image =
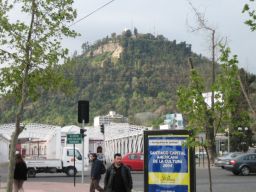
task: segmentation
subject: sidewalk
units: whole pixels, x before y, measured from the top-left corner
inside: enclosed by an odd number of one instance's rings
[[[86,184],[76,183],[74,188],[74,183],[64,183],[46,182],[32,182],[26,181],[28,182],[25,182],[23,187],[25,192],[84,192],[89,191],[89,185],[87,182]],[[6,190],[6,183],[1,183],[1,185],[0,192],[5,192]]]

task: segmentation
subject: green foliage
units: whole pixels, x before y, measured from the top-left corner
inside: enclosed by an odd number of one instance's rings
[[[203,79],[201,77],[194,68],[193,70],[192,68],[190,75],[190,81],[189,86],[185,87],[185,86],[179,88],[177,92],[178,98],[177,106],[178,108],[184,115],[187,119],[187,129],[192,130],[194,135],[199,135],[197,134],[203,131],[204,131],[207,120],[206,115],[207,107],[202,94],[204,91]]]
[[[242,12],[243,13],[247,13],[249,17],[250,18],[246,20],[245,23],[247,25],[250,27],[251,31],[255,31],[256,29],[256,17],[255,6],[256,4],[254,0],[250,0],[250,2],[249,3],[244,5]]]
[[[222,54],[220,58],[221,65],[222,69],[218,77],[217,84],[215,85],[215,89],[222,93],[223,102],[218,102],[216,106],[219,111],[221,115],[218,115],[218,121],[224,122],[220,126],[224,127],[228,126],[231,134],[232,135],[231,139],[231,143],[234,148],[233,150],[238,150],[236,142],[242,137],[240,133],[237,133],[237,128],[241,126],[244,127],[250,127],[250,120],[249,113],[247,107],[241,105],[241,100],[245,100],[242,96],[240,87],[240,83],[238,79],[239,71],[237,66],[238,62],[236,54],[230,58],[230,49],[225,47],[221,46],[221,50]]]
[[[158,118],[157,118],[151,121],[151,123],[150,123],[154,130],[155,129],[159,129],[159,126],[164,123],[164,118],[160,118],[162,117]]]
[[[18,104],[21,99],[22,88],[24,88],[24,80],[27,81],[27,90],[25,90],[29,99],[35,100],[41,94],[41,90],[52,90],[61,89],[61,87],[66,87],[70,83],[64,78],[63,73],[59,72],[59,68],[58,63],[61,59],[65,59],[68,53],[68,50],[62,48],[60,42],[62,37],[74,37],[78,34],[66,26],[76,18],[76,11],[72,9],[72,1],[28,1],[24,0],[22,1],[14,1],[12,5],[10,2],[1,2],[0,7],[1,16],[0,23],[0,27],[1,35],[0,39],[2,48],[0,51],[0,62],[8,66],[1,70],[0,77],[0,90],[2,95],[15,98]],[[24,5],[21,7],[20,14],[32,16],[29,22],[18,20],[14,21],[9,19],[8,14],[16,4]],[[12,51],[8,53],[7,48],[11,48]]]
[[[204,81],[195,69],[191,70],[190,79],[190,83],[188,87],[181,87],[178,91],[178,97],[179,97],[177,105],[181,112],[186,116],[188,124],[188,128],[193,130],[195,137],[200,132],[205,132],[207,136],[210,132],[209,127],[211,121],[213,121],[215,130],[217,132],[222,128],[228,125],[233,127],[232,122],[233,116],[232,116],[237,108],[239,102],[237,100],[240,95],[240,87],[239,82],[237,78],[238,73],[238,69],[237,65],[238,63],[236,55],[230,58],[230,49],[220,45],[221,49],[220,64],[221,68],[219,73],[217,77],[217,81],[212,85],[212,91],[215,93],[214,96],[215,101],[213,106],[214,110],[206,106],[202,93],[205,91]],[[214,136],[213,138],[206,137],[206,143],[200,143],[193,140],[196,138],[192,138],[187,144],[194,146],[199,145],[206,146],[211,143],[215,140]]]
[[[183,42],[169,41],[165,37],[158,35],[156,37],[150,34],[141,34],[137,33],[137,38],[133,35],[128,38],[124,35],[119,35],[113,34],[111,38],[107,38],[87,47],[83,55],[77,56],[69,60],[63,65],[58,66],[55,71],[63,75],[66,82],[62,83],[54,92],[49,92],[44,86],[49,86],[56,81],[58,81],[58,76],[51,75],[52,73],[48,72],[49,76],[43,76],[39,69],[35,74],[40,74],[40,79],[47,84],[39,88],[34,83],[34,90],[39,90],[35,96],[42,96],[36,100],[32,96],[24,114],[24,118],[31,122],[55,124],[77,124],[77,100],[90,100],[90,122],[91,124],[94,116],[106,114],[111,110],[113,110],[128,117],[133,121],[136,114],[143,112],[151,112],[156,114],[161,120],[161,115],[178,111],[176,105],[177,99],[176,90],[182,85],[186,86],[189,80],[187,75],[189,72],[187,64],[187,58],[191,55],[196,71],[204,73],[204,79],[200,78],[198,74],[194,77],[197,82],[206,82],[199,90],[211,90],[209,85],[211,80],[207,74],[210,74],[211,67],[208,60],[191,52],[191,47]],[[4,97],[0,102],[0,123],[13,122],[14,118],[10,118],[12,113],[13,99],[16,97],[8,98]],[[111,51],[104,51],[100,54],[96,55],[90,54],[108,44],[114,42],[120,45],[124,42],[126,38],[127,46],[120,55],[120,58],[113,61]],[[157,126],[158,122],[156,119],[152,121],[145,121],[145,125],[153,125]],[[60,92],[65,90],[69,92],[65,95]],[[188,96],[188,101],[193,104],[193,100]],[[55,80],[50,80],[50,76],[54,76]],[[205,109],[199,108],[197,113]],[[193,83],[193,88],[197,85]],[[199,93],[196,97],[201,97]],[[5,114],[9,114],[8,119]],[[196,114],[192,113],[190,114],[196,116]]]
[[[238,77],[239,72],[237,67],[238,63],[237,57],[235,54],[231,59],[230,56],[230,49],[220,45],[221,49],[221,53],[222,53],[219,59],[220,59],[221,68],[220,73],[217,77],[217,81],[213,87],[213,91],[214,91],[218,94],[214,95],[217,102],[215,104],[215,108],[218,112],[215,116],[216,120],[218,118],[217,122],[222,121],[224,121],[230,124],[231,120],[231,114],[236,110],[237,104],[237,99],[240,95],[240,85],[237,77]]]
[[[1,45],[0,54],[0,63],[6,66],[0,70],[0,94],[4,100],[12,101],[15,111],[13,115],[15,119],[15,129],[10,142],[10,155],[9,172],[7,184],[7,192],[11,192],[12,190],[15,149],[18,139],[19,134],[23,131],[24,127],[19,126],[21,122],[30,120],[23,119],[24,112],[29,109],[28,101],[36,101],[41,94],[45,91],[56,90],[67,90],[69,82],[64,79],[64,74],[58,72],[58,64],[60,60],[65,60],[68,53],[68,50],[61,47],[61,39],[64,37],[75,37],[79,34],[69,29],[70,22],[73,22],[76,17],[76,12],[72,7],[73,0],[38,1],[36,0],[17,0],[13,1],[0,1],[0,41]],[[47,117],[56,119],[59,124],[63,124],[63,119],[56,118],[52,115]],[[20,17],[15,19],[8,17],[15,12],[16,15]],[[27,18],[23,20],[19,19]]]

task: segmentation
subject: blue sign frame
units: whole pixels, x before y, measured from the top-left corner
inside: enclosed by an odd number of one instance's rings
[[[187,139],[191,134],[188,130],[161,130],[157,131],[144,131],[144,153],[145,157],[144,164],[145,169],[144,180],[144,191],[147,192],[195,192],[196,187],[195,180],[195,168],[194,153],[193,149],[188,147],[184,144]]]

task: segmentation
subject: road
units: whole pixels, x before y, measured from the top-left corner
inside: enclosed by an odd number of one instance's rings
[[[235,176],[231,173],[221,169],[222,168],[212,168],[213,186],[213,191],[216,192],[250,192],[255,191],[252,189],[256,189],[256,175],[244,176]],[[74,181],[72,177],[68,177],[64,174],[39,174],[34,178],[29,178],[29,182],[51,182],[70,183],[72,186]],[[197,192],[209,192],[208,176],[208,172],[206,168],[197,168],[196,176],[197,180]],[[143,178],[144,177],[143,172],[132,172],[132,174],[134,185],[134,189],[137,191],[143,191],[143,187],[144,183]],[[0,174],[2,177],[2,182],[4,182],[6,178],[6,168],[0,168]],[[87,171],[84,178],[85,183],[89,183],[90,178]],[[81,175],[76,178],[76,183],[81,183]],[[102,184],[102,178],[101,183]]]
[[[252,189],[256,189],[256,184],[255,179],[256,181],[256,175],[244,176],[235,176],[230,172],[223,170],[220,168],[214,168],[212,169],[213,187],[213,191],[216,192],[250,192],[255,191]],[[197,191],[200,192],[208,192],[209,190],[208,172],[207,169],[203,169],[199,168],[196,172],[197,176],[196,175],[197,181]]]

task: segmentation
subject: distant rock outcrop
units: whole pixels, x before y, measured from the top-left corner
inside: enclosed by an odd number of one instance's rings
[[[123,48],[119,43],[109,42],[109,43],[102,45],[95,50],[90,53],[92,56],[102,55],[101,54],[108,52],[112,53],[111,57],[114,59],[119,59],[121,55],[122,51],[123,53]]]

